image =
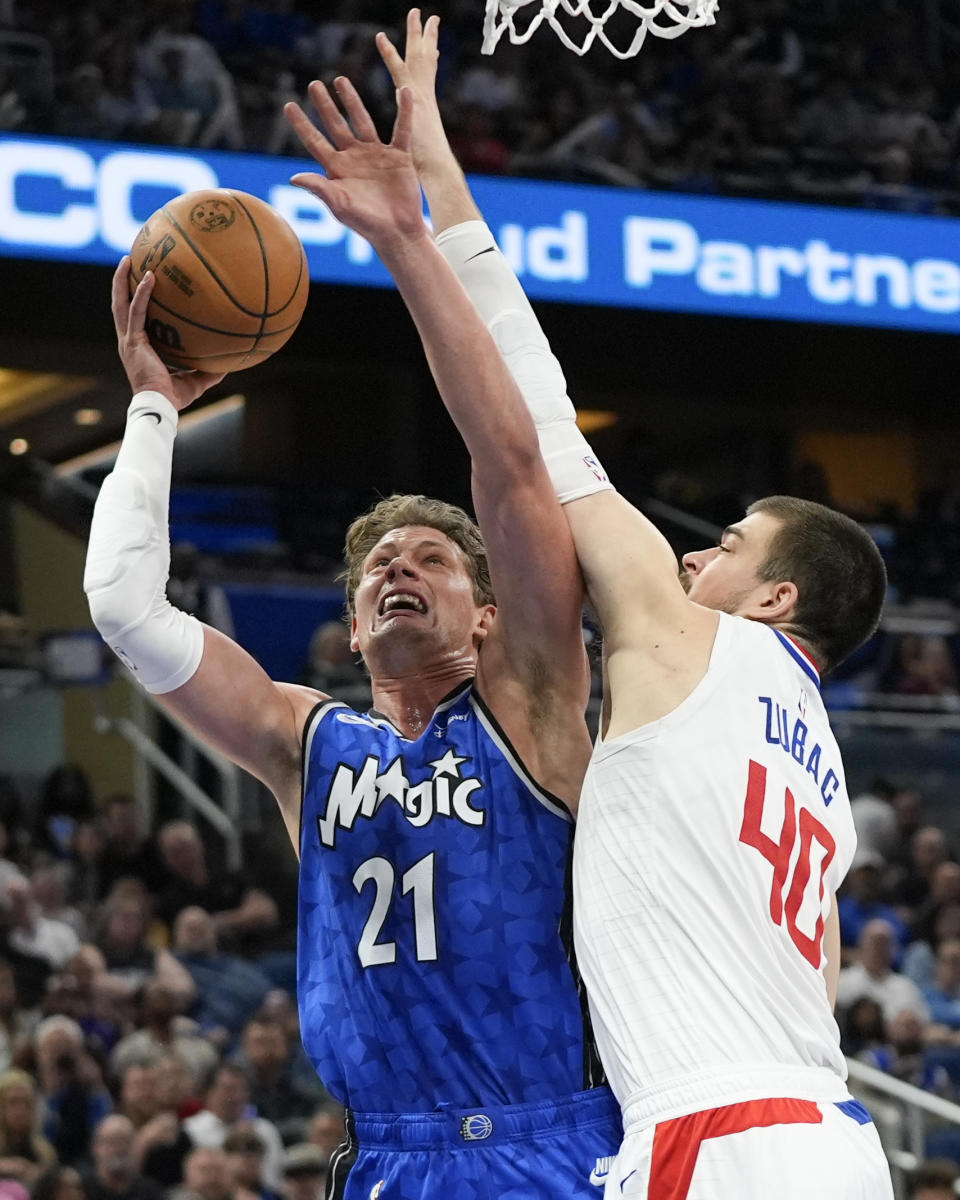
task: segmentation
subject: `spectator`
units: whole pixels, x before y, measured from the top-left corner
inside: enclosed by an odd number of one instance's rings
[[[908,948],[904,956],[902,967],[903,973],[913,980],[922,991],[933,986],[936,966],[936,954],[941,944],[948,939],[960,938],[960,903],[946,903],[938,906],[926,924],[932,928],[927,937],[915,939]]]
[[[331,1097],[312,1114],[307,1127],[307,1141],[319,1147],[328,1162],[334,1151],[346,1139],[345,1118],[345,1108]]]
[[[950,854],[946,836],[942,830],[932,825],[926,825],[917,829],[910,839],[910,865],[894,886],[892,897],[895,903],[914,909],[929,901],[934,873],[941,863],[948,861]]]
[[[857,850],[865,854],[876,853],[886,862],[896,845],[898,833],[896,815],[891,804],[896,788],[890,781],[882,777],[876,777],[866,790],[855,795],[851,801],[851,811],[857,835]]]
[[[245,1023],[260,1007],[271,989],[271,981],[253,962],[218,952],[216,929],[212,917],[200,907],[192,906],[180,912],[174,925],[174,952],[177,959],[189,973],[196,989],[197,998],[192,1014],[206,1032],[224,1031],[226,1037],[219,1040],[231,1041],[239,1035]]]
[[[10,1069],[0,1075],[0,1178],[17,1180],[29,1189],[56,1160],[55,1150],[39,1131],[37,1095],[33,1078],[23,1070]]]
[[[22,955],[44,961],[51,969],[60,969],[76,952],[80,946],[79,938],[71,926],[62,921],[43,916],[34,895],[30,882],[21,876],[8,879],[5,894],[10,910],[11,928],[7,936],[8,945]]]
[[[83,1179],[79,1172],[74,1167],[54,1165],[41,1176],[30,1192],[30,1200],[87,1200]]]
[[[882,1009],[876,1000],[863,996],[853,1002],[842,1016],[841,1025],[841,1047],[845,1055],[850,1057],[861,1058],[886,1045],[888,1039]]]
[[[135,1131],[138,1131],[152,1119],[159,1110],[157,1095],[157,1068],[152,1062],[132,1062],[125,1067],[119,1081],[117,1112],[128,1118]]]
[[[121,1026],[129,1019],[124,1005],[129,993],[108,975],[102,953],[94,945],[84,944],[60,972],[49,980],[43,1008],[47,1016],[59,1013],[73,1018],[80,1025],[87,1047],[105,1057],[119,1040]]]
[[[158,893],[166,883],[168,878],[154,840],[143,828],[138,818],[136,802],[131,795],[118,793],[109,797],[105,803],[103,813],[103,845],[98,861],[98,898],[103,899],[120,878],[133,877],[141,881],[150,893]]]
[[[243,1121],[249,1101],[249,1089],[242,1069],[226,1062],[215,1071],[205,1096],[205,1108],[184,1122],[184,1128],[196,1146],[222,1148],[229,1131]],[[248,1122],[266,1147],[263,1166],[263,1181],[272,1191],[279,1191],[283,1156],[282,1142],[274,1125],[259,1116]]]
[[[250,1098],[258,1114],[273,1122],[287,1141],[305,1136],[305,1116],[325,1091],[314,1073],[310,1088],[296,1076],[294,1059],[286,1030],[279,1022],[261,1014],[248,1021],[243,1033],[242,1050],[236,1061],[244,1069],[250,1090]]]
[[[233,80],[209,42],[191,30],[191,8],[186,2],[167,3],[164,22],[150,37],[141,52],[139,65],[158,105],[163,110],[165,100],[174,109],[197,115],[187,139],[192,144],[207,148],[219,145],[229,149],[242,149],[244,143]]]
[[[113,1114],[103,1119],[96,1128],[92,1144],[93,1169],[86,1177],[86,1191],[88,1200],[163,1200],[164,1191],[155,1181],[140,1175],[134,1151],[135,1132],[131,1120],[120,1114]]]
[[[287,1200],[321,1200],[324,1194],[327,1178],[329,1161],[319,1147],[309,1142],[292,1145],[286,1152],[283,1167],[283,1194]]]
[[[865,996],[876,999],[881,1006],[887,1026],[904,1010],[914,1012],[923,1023],[929,1020],[929,1010],[921,992],[912,981],[894,970],[892,964],[896,944],[894,930],[887,920],[876,918],[867,922],[862,931],[858,945],[859,961],[840,970],[837,1003],[840,1008],[847,1008],[858,998]]]
[[[923,1021],[916,1012],[904,1008],[888,1025],[888,1045],[860,1054],[860,1059],[902,1081],[945,1098],[952,1098],[954,1091],[947,1069],[926,1050]]]
[[[41,917],[70,926],[80,940],[84,938],[86,922],[80,911],[68,902],[72,873],[70,864],[61,860],[40,863],[34,868],[30,876],[31,891]]]
[[[171,926],[178,915],[187,907],[198,906],[212,915],[219,939],[250,939],[274,929],[278,922],[277,904],[261,889],[249,886],[237,873],[222,871],[212,874],[208,867],[204,845],[194,827],[185,821],[173,821],[163,827],[158,837],[162,856],[172,881],[158,901],[157,914]]]
[[[144,990],[141,1015],[142,1027],[122,1039],[115,1048],[110,1059],[111,1069],[120,1076],[131,1062],[155,1062],[172,1053],[184,1062],[195,1082],[205,1078],[218,1061],[218,1053],[199,1033],[195,1022],[177,1015],[173,995],[161,980],[151,979]]]
[[[17,1052],[29,1039],[37,1020],[36,1014],[19,1007],[14,971],[6,960],[0,959],[0,1073],[8,1070]]]
[[[265,1145],[253,1129],[237,1125],[226,1137],[223,1148],[228,1160],[231,1183],[236,1191],[263,1200],[279,1200],[278,1194],[265,1186],[262,1181],[262,1174]]]
[[[148,914],[145,902],[130,895],[121,895],[107,901],[101,916],[101,930],[96,942],[104,957],[106,968],[115,979],[122,981],[132,993],[145,985],[148,979],[153,979],[170,993],[174,1005],[179,1011],[188,1008],[196,998],[196,990],[190,975],[168,950],[154,948],[148,942]]]
[[[156,1115],[138,1130],[137,1147],[143,1173],[169,1189],[182,1180],[184,1160],[194,1145],[182,1125],[183,1118],[194,1114],[202,1106],[194,1094],[194,1084],[190,1073],[182,1061],[174,1055],[168,1055],[154,1065]]]
[[[207,1146],[194,1148],[187,1156],[184,1166],[184,1186],[171,1192],[171,1200],[234,1200],[236,1194],[232,1182],[230,1165],[227,1156],[221,1148]]]
[[[857,946],[865,926],[873,920],[882,919],[889,923],[896,937],[895,962],[899,958],[910,937],[909,927],[894,908],[883,899],[883,873],[884,861],[876,851],[857,850],[843,890],[838,900],[842,944],[848,951]]]
[[[369,698],[369,687],[364,674],[350,645],[350,631],[344,620],[331,620],[323,623],[316,628],[310,638],[305,683],[326,694],[340,696],[343,689],[364,689]]]
[[[936,955],[936,970],[934,982],[924,992],[930,1011],[931,1020],[942,1029],[942,1036],[936,1038],[937,1042],[943,1040],[960,1045],[960,938],[948,938],[941,942]]]
[[[64,764],[51,771],[42,784],[38,808],[37,846],[51,850],[58,857],[68,858],[72,852],[74,838],[80,823],[93,819],[94,813],[93,793],[89,778],[83,769],[73,764]]]
[[[88,1154],[91,1132],[112,1109],[112,1101],[103,1083],[99,1067],[86,1050],[81,1027],[69,1017],[54,1015],[42,1020],[34,1032],[33,1043],[44,1109],[43,1132],[54,1147],[61,1162],[71,1166]]]

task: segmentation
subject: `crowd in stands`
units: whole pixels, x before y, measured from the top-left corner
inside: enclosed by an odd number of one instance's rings
[[[844,1052],[902,1080],[952,1100],[960,1099],[960,865],[950,833],[931,821],[919,790],[877,777],[868,790],[851,800],[858,837],[857,853],[838,902],[843,950],[837,1008]],[[948,1147],[954,1159],[960,1151],[960,1138]]]
[[[623,62],[596,45],[583,59],[567,51],[542,27],[525,47],[501,42],[493,56],[479,55],[483,0],[444,2],[439,87],[447,127],[465,169],[685,191],[776,196],[911,212],[959,212],[960,75],[951,54],[938,55],[924,14],[905,0],[831,2],[820,0],[723,0],[716,26],[671,41],[650,38],[638,56]],[[0,7],[0,129],[273,153],[300,153],[279,113],[285,100],[303,100],[308,80],[346,74],[356,82],[385,130],[392,120],[393,89],[374,49],[373,34],[382,27],[398,39],[407,0],[156,0],[134,5],[98,0],[72,7],[49,0],[6,0]],[[621,11],[606,26],[616,44],[629,45],[637,19]]]
[[[329,1156],[344,1134],[342,1108],[328,1096],[302,1049],[294,993],[293,927],[289,896],[274,896],[212,861],[194,825],[177,818],[152,831],[130,795],[114,795],[97,804],[85,772],[66,764],[48,775],[29,811],[13,781],[0,779],[0,1195],[12,1200],[182,1200],[320,1200]]]

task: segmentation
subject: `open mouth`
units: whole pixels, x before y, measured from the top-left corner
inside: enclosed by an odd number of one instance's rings
[[[377,614],[384,617],[407,613],[424,614],[428,611],[425,602],[416,594],[408,592],[397,592],[386,595],[381,602]]]

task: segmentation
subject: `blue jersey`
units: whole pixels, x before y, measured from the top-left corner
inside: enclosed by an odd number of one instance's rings
[[[298,987],[303,1043],[330,1092],[354,1111],[374,1113],[432,1112],[444,1106],[509,1105],[557,1099],[601,1082],[572,958],[569,930],[569,864],[574,823],[565,806],[531,780],[471,683],[442,701],[420,738],[410,741],[378,714],[362,715],[337,702],[322,703],[312,713],[305,728],[298,947]]]

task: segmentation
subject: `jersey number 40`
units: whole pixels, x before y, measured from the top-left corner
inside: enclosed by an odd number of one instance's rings
[[[822,907],[825,873],[835,854],[836,844],[831,832],[804,807],[797,808],[795,797],[789,788],[785,788],[783,821],[778,842],[762,831],[761,825],[767,797],[767,769],[751,759],[743,819],[739,841],[755,849],[774,867],[770,898],[770,915],[776,925],[784,925],[793,943],[808,962],[819,971],[821,962],[824,921]],[[821,849],[816,901],[817,919],[813,937],[808,936],[798,927],[797,919],[812,876],[811,862],[815,842]],[[789,882],[787,877],[799,834],[799,851]]]

